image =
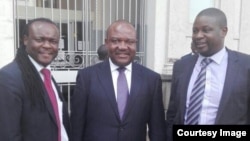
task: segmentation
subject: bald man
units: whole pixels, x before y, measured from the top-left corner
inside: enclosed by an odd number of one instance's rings
[[[163,101],[162,98],[162,83],[160,75],[137,63],[132,63],[136,53],[136,43],[137,41],[135,28],[129,22],[122,20],[117,20],[108,27],[107,34],[105,41],[110,58],[102,62],[79,71],[78,73],[75,90],[71,102],[72,104],[71,109],[72,113],[71,117],[72,125],[72,141],[146,141],[147,132],[151,141],[166,141],[166,136]],[[127,86],[125,93],[121,92],[118,83],[120,79],[119,71],[123,70],[123,78],[126,77],[126,82],[121,85],[122,86]]]

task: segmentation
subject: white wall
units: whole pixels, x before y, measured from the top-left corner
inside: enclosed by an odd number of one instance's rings
[[[160,73],[161,74],[172,74],[172,64],[171,60],[177,59],[191,51],[190,47],[192,32],[192,27],[193,21],[190,21],[190,0],[156,0],[154,1],[148,0],[147,23],[148,28],[147,39],[147,66]],[[228,20],[228,27],[229,31],[226,37],[225,44],[228,48],[249,54],[250,54],[250,39],[249,41],[250,33],[250,0],[211,0],[211,7],[215,7],[220,9],[225,12]]]
[[[147,17],[146,25],[147,29],[147,47],[146,54],[147,62],[146,66],[152,69],[161,74],[171,74],[172,64],[171,59],[179,58],[183,55],[190,52],[190,45],[192,32],[192,22],[190,22],[189,11],[190,13],[189,4],[189,0],[146,0],[147,5],[147,9],[146,13]],[[250,33],[250,0],[214,0],[214,5],[212,6],[222,9],[226,14],[228,19],[228,23],[229,31],[226,40],[225,44],[231,49],[237,50],[246,53],[250,53],[250,39],[249,41]],[[13,15],[14,11],[13,6],[13,0],[0,0],[1,4],[0,7],[2,11],[0,14],[0,68],[9,62],[14,58],[14,26]]]
[[[13,19],[13,1],[11,0],[0,0],[0,10],[1,8],[0,17],[0,68],[10,62],[14,57],[14,34],[13,30],[14,26]]]
[[[155,0],[153,1],[149,0],[148,7],[148,11],[147,22],[152,25],[150,26],[149,24],[149,28],[147,44],[147,66],[159,73],[163,72],[162,71],[162,67],[164,64],[166,58],[165,54],[166,56],[167,49],[165,45],[167,45],[168,41],[166,40],[167,30],[167,21],[166,14],[168,9],[166,8],[168,3],[167,2],[169,1],[163,0]],[[156,7],[152,7],[153,4]]]

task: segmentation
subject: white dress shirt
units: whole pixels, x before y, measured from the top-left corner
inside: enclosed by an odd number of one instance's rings
[[[199,124],[214,124],[219,106],[224,86],[225,79],[228,61],[228,53],[224,46],[224,48],[212,56],[210,57],[213,61],[207,66],[206,71],[206,77],[204,97],[203,99],[201,113],[200,117]],[[194,84],[199,72],[200,72],[201,66],[201,62],[204,58],[204,56],[199,55],[198,59],[196,63],[189,83],[187,96],[186,109],[188,109],[190,95]],[[186,116],[185,114],[185,118],[186,120]]]
[[[111,71],[113,83],[115,94],[116,100],[117,98],[117,81],[119,73],[117,69],[120,67],[114,64],[113,63],[109,57],[109,60]],[[131,82],[132,66],[131,62],[129,65],[125,66],[126,70],[124,71],[127,81],[129,92],[130,95]]]
[[[60,122],[61,132],[61,141],[68,141],[68,137],[64,126],[63,123],[63,117],[62,119],[63,115],[62,117],[63,113],[63,106],[62,102],[59,97],[58,94],[57,90],[54,83],[53,82],[51,78],[51,83],[56,96],[57,101],[58,105],[59,113]],[[40,76],[42,79],[43,81],[44,79],[44,77],[42,73],[41,72],[41,71],[44,67],[36,62],[33,58],[29,56],[29,58],[34,66],[35,66],[36,70],[39,72]],[[49,70],[51,71],[51,70],[50,66],[48,66],[45,68]]]

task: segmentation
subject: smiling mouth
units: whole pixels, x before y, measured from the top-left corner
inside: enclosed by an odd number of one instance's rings
[[[128,56],[130,54],[128,53],[123,52],[121,53],[116,53],[117,56]]]
[[[126,54],[118,54],[117,56],[120,58],[127,58],[129,56]]]
[[[204,43],[196,43],[196,48],[202,48],[206,46],[208,44]]]
[[[52,55],[51,53],[47,53],[43,52],[44,53],[39,53],[43,56],[48,57]]]

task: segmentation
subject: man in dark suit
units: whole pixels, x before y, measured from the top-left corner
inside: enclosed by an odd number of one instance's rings
[[[250,62],[250,56],[239,52],[233,51],[227,48],[224,43],[224,40],[228,30],[227,25],[227,20],[225,15],[221,10],[214,8],[208,8],[200,12],[197,16],[194,22],[192,40],[199,54],[196,56],[190,56],[177,61],[174,65],[170,100],[167,115],[167,123],[168,141],[171,141],[172,131],[172,126],[175,124],[189,124],[191,120],[198,119],[196,124],[219,125],[217,124],[230,125],[250,124],[250,82],[249,78]],[[199,72],[202,68],[201,63],[204,58],[208,58],[212,61],[207,66],[205,72],[205,87],[195,91],[194,90],[196,82],[195,81],[198,76]],[[201,100],[201,108],[198,109],[198,104],[194,106],[193,111],[197,108],[196,111],[191,114],[192,109],[190,108],[193,103],[192,101],[200,99],[198,97],[191,99],[195,93],[203,89]],[[191,119],[196,112],[199,112],[198,117]]]
[[[0,136],[0,140],[3,141],[68,141],[68,137],[67,132],[69,128],[69,119],[66,104],[63,97],[58,88],[54,79],[47,77],[46,81],[41,71],[45,68],[50,71],[50,64],[57,55],[58,51],[58,45],[60,36],[58,28],[55,23],[48,19],[42,18],[38,18],[30,21],[26,26],[24,30],[23,45],[20,46],[15,57],[14,61],[0,69]],[[47,87],[43,84],[48,81],[51,85],[51,89],[47,91]],[[53,100],[51,100],[49,94],[53,94]]]
[[[136,53],[136,32],[133,26],[125,20],[118,20],[110,25],[107,31],[107,36],[105,40],[109,53],[109,58],[103,62],[79,71],[75,88],[71,103],[72,141],[146,141],[147,130],[151,141],[166,141],[165,134],[165,126],[164,111],[162,95],[162,83],[160,75],[145,67],[137,63],[133,63],[133,59]],[[126,79],[127,79],[127,83],[121,86],[128,85],[127,96],[120,100],[119,98],[122,92],[118,92],[118,88],[121,85],[117,85],[119,76],[118,67],[123,67]],[[120,110],[120,104],[124,99],[128,99],[123,108],[125,107],[124,111]]]

